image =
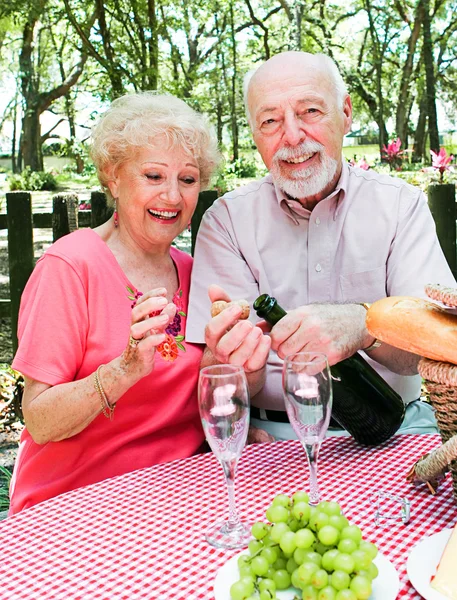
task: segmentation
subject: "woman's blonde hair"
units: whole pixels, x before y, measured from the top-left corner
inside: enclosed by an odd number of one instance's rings
[[[214,130],[204,115],[198,113],[181,100],[173,96],[151,92],[142,92],[123,96],[113,101],[111,105],[92,130],[90,154],[96,167],[99,180],[110,202],[112,198],[107,184],[110,180],[107,170],[108,166],[116,168],[131,158],[132,150],[152,145],[155,139],[160,139],[162,144],[164,137],[170,147],[180,147],[195,159],[199,165],[202,190],[207,186],[220,161],[220,155]]]

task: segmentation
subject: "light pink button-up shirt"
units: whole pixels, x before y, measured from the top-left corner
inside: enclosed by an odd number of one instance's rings
[[[204,326],[209,321],[210,305],[207,290],[212,282],[221,285],[234,299],[244,298],[251,304],[259,294],[269,293],[287,310],[311,303],[346,303],[373,302],[386,296],[401,295],[425,297],[424,286],[431,282],[455,287],[456,284],[439,245],[433,220],[423,192],[399,179],[351,167],[345,161],[336,190],[317,204],[311,212],[305,209],[296,201],[288,199],[274,184],[270,175],[227,194],[218,200],[205,214],[199,230],[195,252],[186,336],[187,341],[204,343]],[[253,400],[254,405],[267,409],[284,410],[281,383],[282,362],[272,350],[267,367],[267,380],[263,389]],[[369,361],[407,402],[420,397],[420,376],[398,376],[375,362]],[[250,318],[254,322],[259,320],[252,309]]]

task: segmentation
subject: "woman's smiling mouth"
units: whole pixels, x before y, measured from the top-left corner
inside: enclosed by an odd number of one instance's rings
[[[179,211],[161,211],[150,209],[148,209],[148,212],[152,217],[165,221],[175,220],[179,213]]]

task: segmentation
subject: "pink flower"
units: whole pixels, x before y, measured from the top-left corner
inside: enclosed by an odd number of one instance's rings
[[[440,180],[442,180],[445,171],[450,169],[449,165],[455,156],[451,155],[447,155],[446,149],[443,146],[438,153],[437,153],[430,149],[430,153],[432,157],[432,167],[439,170],[440,176]]]
[[[348,161],[351,166],[360,168],[364,170],[368,170],[370,169],[370,165],[369,165],[364,157],[360,160],[356,160],[356,156],[353,157],[355,158],[353,158]]]
[[[382,149],[388,160],[393,160],[399,157],[404,153],[400,149],[401,145],[401,141],[399,137],[394,141],[391,141],[387,146],[387,148],[384,144]]]
[[[401,144],[400,138],[397,138],[396,140],[389,142],[387,146],[383,144],[382,154],[389,164],[390,169],[393,170],[393,169],[398,170],[401,165],[403,158],[404,151],[400,150]]]
[[[366,158],[363,158],[357,162],[354,166],[355,166],[362,169],[363,170],[369,170],[370,168],[370,166],[365,159]]]

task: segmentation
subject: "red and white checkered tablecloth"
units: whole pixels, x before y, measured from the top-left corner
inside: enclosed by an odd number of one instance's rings
[[[0,598],[7,600],[192,600],[213,598],[212,586],[217,570],[237,551],[222,551],[210,547],[203,538],[205,528],[227,512],[227,500],[222,468],[211,453],[189,459],[143,469],[65,494],[36,506],[0,523]],[[351,438],[329,438],[323,444],[320,457],[320,481],[323,498],[337,500],[350,520],[362,527],[366,538],[374,542],[397,568],[401,583],[399,598],[420,599],[405,574],[408,551],[425,535],[430,535],[454,524],[457,519],[457,508],[452,496],[450,481],[446,479],[435,498],[422,487],[416,489],[405,481],[405,473],[418,457],[440,444],[437,435],[402,435],[380,447],[365,448],[355,444]],[[298,441],[247,446],[240,461],[237,478],[237,500],[241,516],[250,521],[262,518],[271,499],[278,493],[290,493],[308,487],[308,472],[304,452]],[[371,500],[372,493],[380,490],[406,496],[411,502],[411,520],[408,525],[390,521],[387,528],[377,528],[374,523],[374,505]]]

